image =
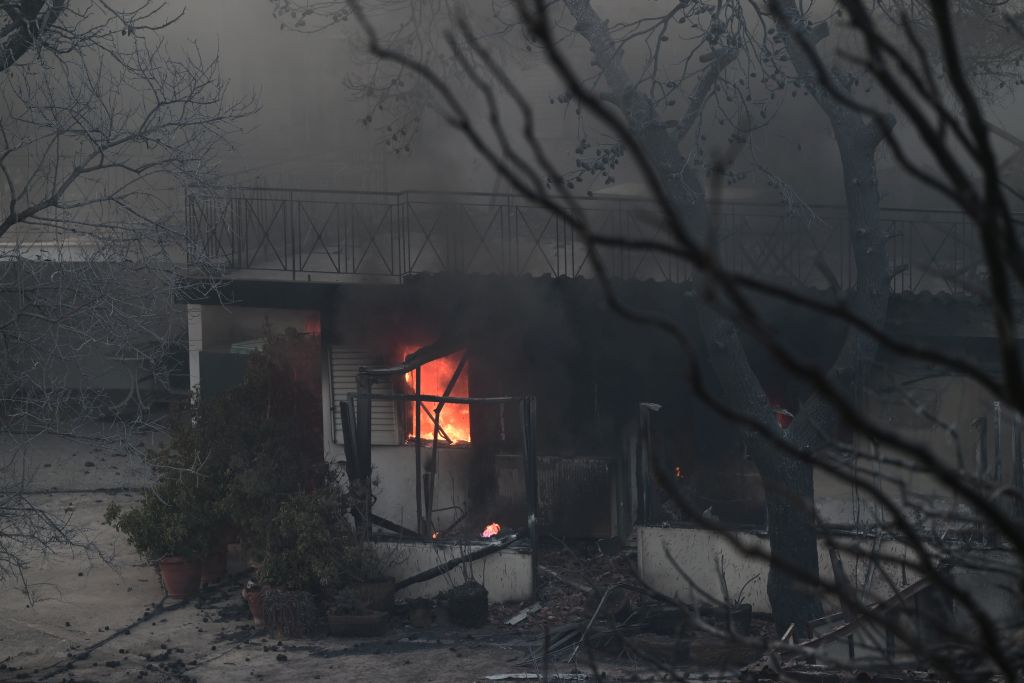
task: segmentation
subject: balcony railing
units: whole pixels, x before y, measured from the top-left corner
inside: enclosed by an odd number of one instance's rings
[[[190,195],[188,206],[194,258],[216,263],[229,271],[264,271],[305,280],[307,275],[394,276],[440,272],[593,278],[595,256],[562,217],[517,195],[474,193],[378,193],[250,188],[232,188]],[[768,281],[802,287],[849,287],[856,277],[843,206],[786,206],[738,203],[719,205],[715,213],[720,235],[719,255],[725,268]],[[884,209],[881,218],[887,234],[892,291],[963,293],[986,277],[975,227],[959,212]],[[597,235],[645,240],[665,239],[656,208],[650,201],[624,198],[579,198],[581,216]],[[595,251],[613,278],[683,282],[693,279],[692,266],[679,258],[649,250],[604,245]]]

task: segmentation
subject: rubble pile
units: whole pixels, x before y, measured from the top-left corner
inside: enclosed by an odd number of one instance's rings
[[[737,669],[759,658],[771,626],[752,616],[749,605],[702,607],[698,616],[692,608],[650,591],[636,576],[634,549],[624,544],[591,542],[570,544],[546,544],[539,553],[537,601],[491,607],[491,621],[530,636],[530,654],[523,662],[530,666],[546,659],[582,665],[600,660],[623,659],[664,667]],[[715,631],[734,631],[738,637],[716,634]]]
[[[526,630],[535,629],[542,624],[556,625],[590,618],[604,589],[615,586],[628,586],[646,592],[636,575],[635,562],[635,549],[616,542],[587,541],[570,544],[547,542],[540,548],[537,581],[537,605],[528,618],[510,625]],[[506,623],[524,609],[531,607],[533,603],[497,605],[491,606],[491,620],[495,623]],[[637,592],[624,591],[632,606],[639,604]]]

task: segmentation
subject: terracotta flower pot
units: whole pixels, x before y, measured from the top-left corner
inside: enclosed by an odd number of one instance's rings
[[[165,556],[159,560],[159,571],[168,597],[175,599],[186,599],[194,596],[199,592],[202,574],[200,566],[192,560],[179,556]]]
[[[242,597],[248,605],[256,628],[261,629],[264,627],[264,619],[263,600],[264,596],[262,588],[256,586],[251,580],[242,591]]]
[[[201,567],[201,581],[202,585],[206,586],[215,584],[223,580],[227,573],[227,551],[225,547],[216,551],[212,552],[203,559]]]

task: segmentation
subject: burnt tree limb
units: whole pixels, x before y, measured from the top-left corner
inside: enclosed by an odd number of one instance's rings
[[[496,553],[512,545],[522,537],[519,531],[498,542],[493,543],[463,555],[451,559],[432,568],[396,582],[395,586],[397,590],[441,576],[460,565],[480,559]]]
[[[851,326],[836,361],[825,374],[805,367],[799,360],[787,357],[785,351],[765,342],[791,372],[821,380],[788,429],[781,429],[769,407],[766,393],[739,336],[736,320],[745,316],[737,299],[726,296],[732,307],[704,302],[699,311],[700,335],[710,352],[711,364],[725,403],[737,414],[763,430],[764,435],[748,431],[746,445],[765,485],[771,557],[785,557],[800,575],[818,577],[817,524],[814,507],[814,472],[810,459],[795,457],[794,452],[808,455],[821,449],[840,421],[836,401],[852,395],[862,375],[876,356],[877,340]],[[686,227],[679,226],[677,238],[682,244],[695,238],[715,244],[714,223],[701,182],[658,115],[653,100],[641,93],[627,72],[621,50],[606,23],[588,0],[563,0],[576,22],[575,30],[587,41],[604,84],[610,91],[603,99],[615,103],[665,195],[665,210],[677,217],[686,216]],[[857,281],[849,302],[850,316],[874,326],[885,324],[889,292],[885,236],[880,223],[875,153],[886,132],[876,124],[862,120],[819,88],[811,88],[815,101],[830,121],[840,154],[847,201],[847,227],[856,263]],[[768,580],[768,593],[779,633],[795,622],[803,635],[808,621],[821,615],[820,600],[798,578],[772,562]],[[813,84],[815,75],[808,59],[790,31],[785,31],[784,42],[799,78]],[[724,286],[710,277],[703,284],[710,293]],[[792,0],[778,0],[781,7],[799,17]],[[822,36],[810,35],[812,45]],[[712,69],[709,78],[718,78]]]

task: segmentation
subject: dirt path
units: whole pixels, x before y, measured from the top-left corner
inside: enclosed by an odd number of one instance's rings
[[[119,681],[231,683],[245,681],[479,681],[492,674],[540,672],[524,664],[542,631],[538,620],[513,629],[500,624],[477,630],[462,630],[439,625],[420,631],[396,619],[387,637],[365,640],[322,638],[281,642],[255,631],[240,595],[241,576],[184,605],[165,600],[155,569],[142,561],[113,529],[102,524],[102,515],[110,500],[128,504],[148,479],[148,470],[136,459],[113,446],[97,447],[47,437],[27,445],[30,470],[36,471],[31,502],[55,514],[69,514],[76,525],[95,545],[98,555],[62,549],[48,556],[32,557],[26,576],[32,587],[29,598],[15,585],[0,586],[0,681]],[[640,680],[626,663],[605,667],[606,680]],[[551,671],[572,671],[573,667],[562,664]]]

